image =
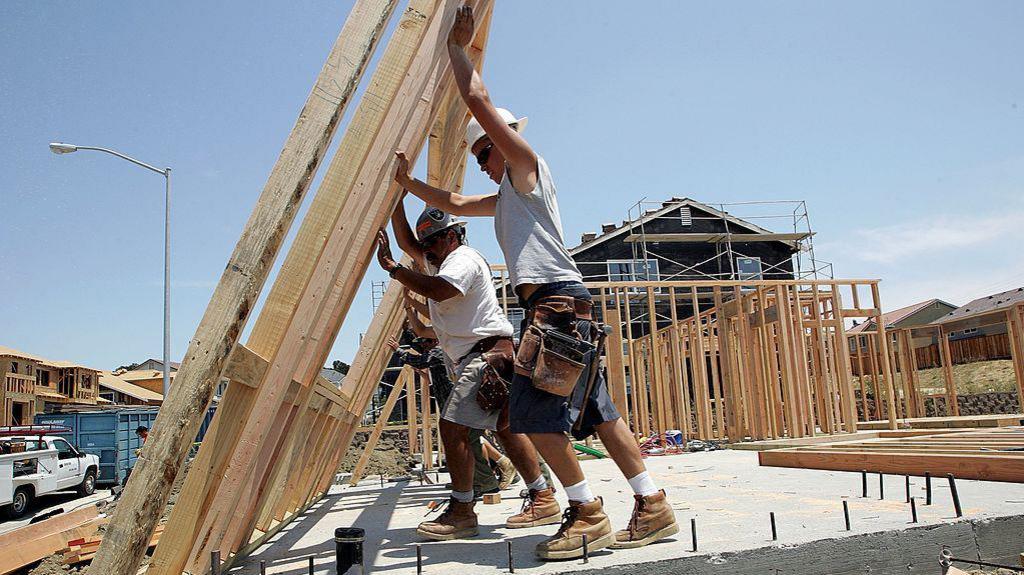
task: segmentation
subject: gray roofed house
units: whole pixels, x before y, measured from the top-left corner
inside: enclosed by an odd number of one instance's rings
[[[345,377],[345,375],[330,368],[325,368],[321,369],[320,375],[331,382],[331,383],[340,388],[341,384]]]

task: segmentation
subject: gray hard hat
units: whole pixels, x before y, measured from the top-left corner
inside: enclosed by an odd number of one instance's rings
[[[465,222],[456,219],[450,214],[437,208],[428,206],[418,218],[416,226],[416,235],[418,240],[422,241],[431,236],[456,226],[465,226]]]

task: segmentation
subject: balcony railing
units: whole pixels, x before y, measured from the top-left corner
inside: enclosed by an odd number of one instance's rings
[[[35,390],[35,379],[31,376],[7,373],[5,379],[5,387],[7,393],[13,393],[34,394]]]

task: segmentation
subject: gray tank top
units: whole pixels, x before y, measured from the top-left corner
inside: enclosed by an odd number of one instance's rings
[[[564,245],[563,235],[555,188],[546,162],[538,156],[537,184],[534,190],[527,194],[520,193],[515,190],[506,171],[499,188],[494,220],[497,240],[502,250],[513,288],[523,284],[544,284],[562,281],[582,281],[582,276]]]

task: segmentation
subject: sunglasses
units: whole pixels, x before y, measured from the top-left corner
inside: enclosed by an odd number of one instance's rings
[[[494,145],[492,142],[481,149],[476,156],[477,161],[480,166],[484,165],[488,160]]]
[[[419,242],[422,250],[428,250],[432,248],[436,243],[446,235],[447,230],[430,236]]]

